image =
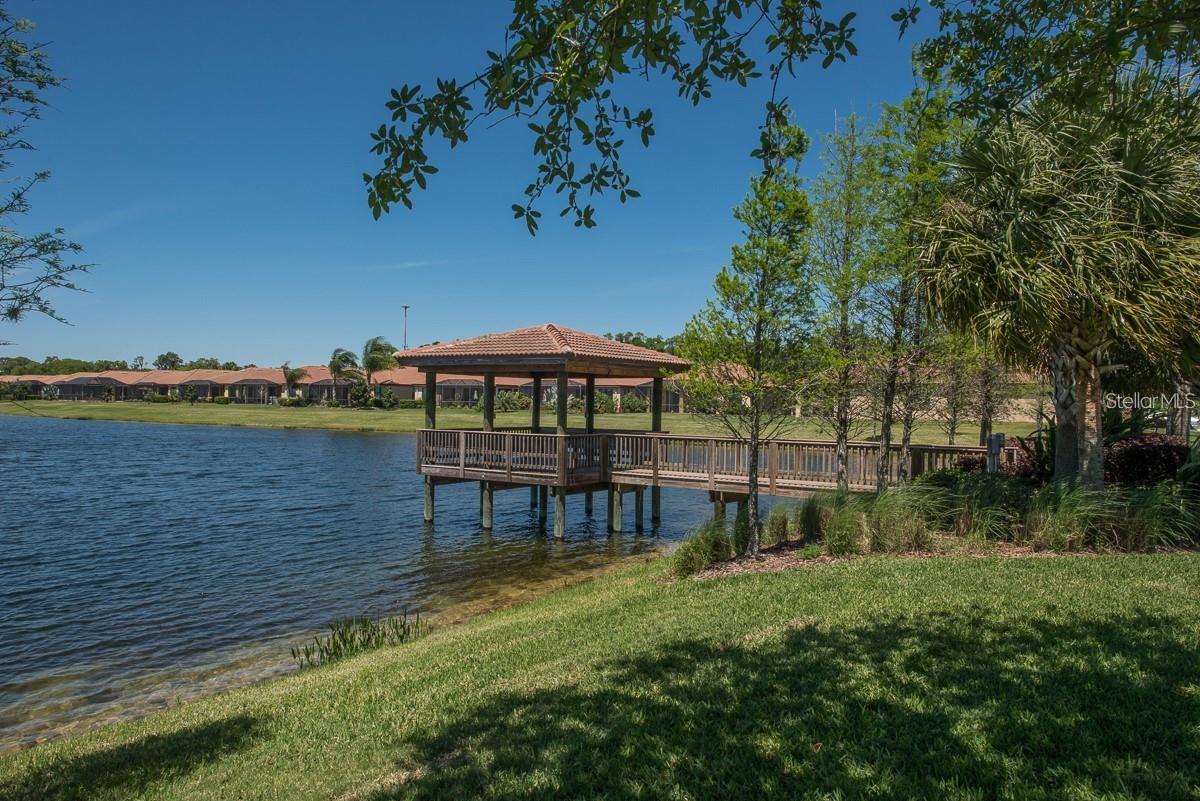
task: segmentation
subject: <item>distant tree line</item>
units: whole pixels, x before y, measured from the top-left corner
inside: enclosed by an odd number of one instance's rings
[[[214,357],[202,357],[186,361],[177,353],[169,351],[158,356],[148,364],[145,356],[136,356],[132,360],[116,359],[103,359],[91,360],[54,356],[48,356],[40,361],[24,356],[0,357],[0,375],[62,375],[80,372],[100,372],[108,370],[149,370],[153,369],[174,370],[216,369],[233,370],[257,366],[252,364],[241,365],[231,360],[222,361]]]

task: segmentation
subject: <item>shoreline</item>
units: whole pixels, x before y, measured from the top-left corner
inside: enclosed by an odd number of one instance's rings
[[[359,433],[388,433],[411,434],[424,427],[424,412],[420,409],[397,409],[393,410],[311,407],[281,407],[273,405],[156,404],[133,401],[98,402],[38,401],[0,401],[0,416],[80,420],[90,420],[293,430],[323,430]],[[727,435],[718,423],[687,413],[663,413],[663,432],[681,435]],[[482,427],[482,413],[471,409],[444,407],[438,410],[437,427],[447,429],[478,429]],[[597,429],[650,430],[650,414],[596,414]],[[936,423],[924,422],[915,431],[913,442],[917,444],[943,444],[947,436]],[[817,423],[808,419],[799,419],[787,436],[800,439],[828,439]],[[530,411],[496,413],[496,426],[504,428],[530,425]],[[1034,422],[1004,421],[996,427],[1010,436],[1026,436],[1034,430]],[[581,428],[584,424],[582,413],[569,415],[570,425]],[[967,423],[959,436],[967,436],[973,429]]]
[[[57,722],[45,719],[25,721],[26,727],[14,727],[13,733],[0,732],[0,760],[53,742],[80,737],[101,730],[168,712],[179,707],[252,687],[259,687],[301,672],[288,651],[291,646],[307,642],[327,631],[319,628],[239,644],[226,649],[231,659],[157,669],[113,691],[125,695],[123,701]],[[608,563],[522,585],[519,598],[497,592],[487,598],[456,601],[422,616],[431,632],[458,627],[475,619],[533,602],[542,598],[669,555],[671,549],[656,548],[651,551],[631,554]],[[143,682],[145,686],[129,692]]]

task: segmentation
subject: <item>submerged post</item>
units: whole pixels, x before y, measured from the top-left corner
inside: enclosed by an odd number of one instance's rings
[[[565,537],[566,519],[566,492],[564,487],[557,487],[555,490],[555,511],[554,532],[556,539],[562,539]]]
[[[664,402],[664,382],[662,377],[655,377],[652,386],[651,411],[651,432],[658,433],[662,432],[662,417]],[[651,488],[651,523],[652,527],[658,526],[661,520],[661,489],[657,484]],[[659,444],[656,439],[651,445],[655,450],[654,455],[657,463]]]
[[[490,481],[480,482],[481,498],[481,527],[486,530],[493,529],[493,510],[494,490]]]
[[[608,530],[612,533],[621,533],[623,520],[623,499],[620,485],[611,484],[609,488],[609,507]]]
[[[436,429],[436,413],[437,403],[436,394],[437,388],[435,372],[427,372],[426,377],[424,394],[425,428],[430,429]],[[424,484],[424,522],[429,523],[434,521],[435,496],[433,480],[432,476],[426,476]]]
[[[639,533],[643,532],[644,528],[644,490],[639,488],[635,492],[635,530]]]

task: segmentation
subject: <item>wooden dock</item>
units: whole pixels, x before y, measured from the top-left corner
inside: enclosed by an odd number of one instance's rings
[[[727,501],[740,501],[748,492],[748,445],[729,437],[685,436],[648,432],[534,433],[527,429],[486,431],[476,430],[423,429],[417,432],[417,472],[437,484],[470,481],[481,482],[486,492],[519,487],[546,488],[555,496],[602,491],[616,497],[616,509],[610,498],[610,519],[619,530],[620,495],[665,487],[705,490],[720,510]],[[806,497],[817,491],[837,488],[837,454],[834,442],[782,439],[765,442],[758,458],[760,493],[780,497]],[[907,475],[912,478],[928,471],[951,467],[962,457],[988,457],[987,447],[931,445],[910,445]],[[875,491],[879,449],[878,443],[855,441],[847,446],[847,485],[852,492]],[[901,447],[893,445],[890,481],[899,481]]]

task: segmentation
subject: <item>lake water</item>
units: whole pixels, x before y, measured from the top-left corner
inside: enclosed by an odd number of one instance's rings
[[[422,486],[414,471],[414,437],[405,435],[161,425],[0,416],[0,750],[8,750],[293,670],[290,648],[338,617],[417,609],[444,622],[519,600],[676,540],[711,511],[704,493],[663,490],[663,527],[643,535],[632,534],[632,503],[626,503],[625,535],[605,533],[604,495],[596,495],[594,519],[585,517],[581,495],[568,499],[568,536],[561,543],[538,528],[525,488],[497,493],[493,532],[480,530],[476,484],[439,487],[436,524],[428,528],[421,519]]]

